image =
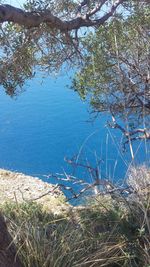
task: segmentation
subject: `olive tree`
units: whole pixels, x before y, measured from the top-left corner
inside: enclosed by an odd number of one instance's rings
[[[86,52],[85,53],[84,63],[74,79],[73,88],[78,92],[82,99],[86,99],[89,101],[93,111],[97,113],[102,112],[109,112],[112,117],[112,121],[111,126],[120,129],[125,138],[125,143],[135,140],[150,139],[150,9],[144,5],[135,9],[133,14],[128,14],[127,20],[122,16],[115,17],[97,30],[96,32],[92,33],[83,41]]]
[[[122,0],[95,0],[97,1],[87,0],[80,1],[74,0],[65,0],[61,1],[49,0],[44,1],[40,0],[29,0],[23,4],[22,8],[17,8],[13,6],[1,3],[0,8],[0,51],[1,55],[0,60],[0,83],[5,89],[8,94],[12,96],[20,90],[26,80],[33,77],[37,69],[43,70],[47,73],[57,72],[63,64],[74,66],[81,63],[84,58],[84,48],[80,40],[85,37],[87,29],[91,31],[95,31],[95,28],[101,27],[103,25],[114,16],[122,12],[122,8],[130,8],[130,1]],[[137,1],[133,1],[134,6]]]

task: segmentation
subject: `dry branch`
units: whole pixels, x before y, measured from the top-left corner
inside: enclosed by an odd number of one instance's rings
[[[116,122],[116,120],[114,116],[112,116],[112,125],[110,122],[109,125],[111,128],[119,129],[122,132],[124,136],[127,140],[124,143],[124,145],[128,143],[130,142],[128,141],[144,140],[150,140],[150,130],[145,128],[141,129],[143,128],[138,128],[134,130],[130,131],[127,131],[126,129]]]

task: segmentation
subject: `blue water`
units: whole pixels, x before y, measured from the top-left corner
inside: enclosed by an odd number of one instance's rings
[[[26,86],[25,91],[20,94],[15,98],[11,98],[5,94],[2,87],[0,91],[0,168],[21,172],[35,176],[38,176],[44,180],[46,175],[57,172],[61,173],[65,172],[71,172],[72,170],[64,160],[64,156],[70,158],[78,154],[78,162],[83,162],[83,159],[93,166],[96,166],[96,162],[101,159],[100,169],[103,177],[111,177],[114,179],[122,179],[126,173],[127,166],[131,159],[129,153],[122,154],[120,150],[120,135],[114,131],[109,132],[106,126],[107,115],[100,116],[94,123],[87,122],[89,119],[89,108],[87,104],[81,101],[78,95],[67,87],[70,82],[68,76],[61,76],[57,79],[53,78],[47,78],[43,81],[38,77],[29,82]],[[139,150],[138,155],[140,162],[145,160],[144,154]],[[81,177],[87,179],[84,170],[76,172]],[[56,182],[53,178],[50,182]]]

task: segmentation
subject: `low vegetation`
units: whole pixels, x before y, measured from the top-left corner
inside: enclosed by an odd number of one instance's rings
[[[132,193],[123,195],[117,192],[107,195],[102,195],[96,196],[87,200],[87,205],[70,208],[67,212],[57,215],[44,210],[41,205],[33,202],[27,202],[20,204],[5,203],[0,207],[4,215],[10,232],[17,247],[18,254],[25,267],[46,267],[99,266],[116,267],[120,266],[129,267],[150,267],[150,189],[149,185],[150,177],[147,167],[144,167],[137,170],[133,169],[130,173],[128,182],[132,188]]]

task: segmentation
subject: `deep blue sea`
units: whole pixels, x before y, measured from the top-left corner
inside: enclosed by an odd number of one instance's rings
[[[64,160],[65,157],[70,158],[78,154],[78,162],[89,164],[94,167],[100,159],[100,170],[102,178],[123,179],[128,165],[131,160],[129,152],[123,153],[120,148],[121,135],[114,130],[110,130],[105,126],[108,119],[107,115],[102,115],[93,122],[87,122],[90,118],[88,104],[81,101],[77,93],[67,87],[70,83],[68,75],[56,78],[48,77],[43,80],[38,76],[26,84],[25,90],[16,97],[12,98],[5,94],[4,90],[1,86],[0,95],[0,168],[3,168],[28,174],[41,177],[44,181],[47,174],[55,173],[72,172],[71,168]],[[137,161],[143,162],[148,157],[145,153],[144,146],[139,145],[137,156]],[[76,172],[81,178],[88,179],[83,169]],[[55,182],[55,180],[50,179],[49,182]]]

